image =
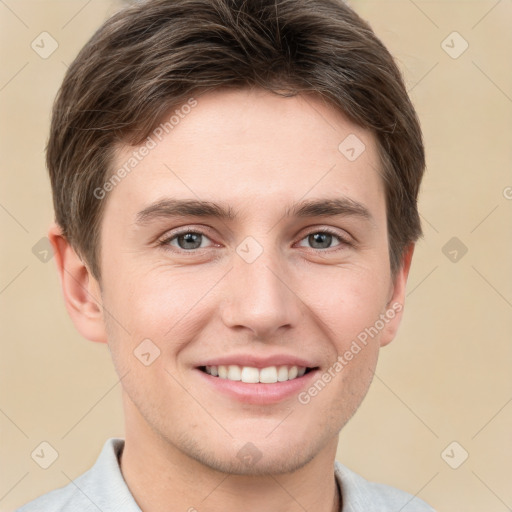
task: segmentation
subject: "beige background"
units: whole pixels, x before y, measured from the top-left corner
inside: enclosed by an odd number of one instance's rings
[[[399,61],[423,125],[429,165],[419,202],[426,236],[417,246],[409,282],[405,318],[396,341],[382,351],[374,383],[363,405],[341,434],[338,459],[367,478],[397,486],[430,502],[439,511],[500,512],[512,509],[512,343],[512,258],[512,0],[460,1],[397,0],[391,1],[351,1],[351,5],[368,21]],[[8,511],[47,491],[67,484],[93,464],[107,436],[124,436],[120,387],[106,346],[84,341],[75,330],[64,307],[53,259],[44,264],[31,252],[33,247],[45,234],[52,217],[50,189],[43,160],[51,104],[67,65],[101,22],[118,8],[115,2],[95,0],[31,1],[1,0],[0,5],[1,64],[0,69],[1,162],[0,219],[2,237],[0,295],[2,321],[0,369],[0,512]],[[31,452],[45,440],[58,451],[58,459],[45,471],[32,460]],[[42,31],[48,31],[60,45],[51,56],[43,60],[30,46]],[[464,54],[452,59],[441,44],[455,30],[470,44]],[[454,236],[468,249],[455,263],[444,245]],[[457,469],[452,469],[440,455],[453,440],[460,444],[444,458],[454,464],[465,449],[470,457]],[[451,35],[447,41],[451,53],[460,51],[464,41]]]

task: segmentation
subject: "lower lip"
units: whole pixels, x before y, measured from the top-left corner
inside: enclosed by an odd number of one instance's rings
[[[277,403],[287,399],[297,394],[311,383],[320,371],[319,369],[312,370],[300,377],[291,380],[269,384],[263,383],[246,383],[212,376],[196,368],[195,370],[206,384],[213,386],[215,390],[225,394],[232,398],[244,403],[259,405],[263,405]]]

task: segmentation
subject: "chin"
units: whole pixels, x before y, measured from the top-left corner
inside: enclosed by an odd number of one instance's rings
[[[309,445],[296,439],[292,445],[285,446],[281,441],[278,446],[272,442],[257,442],[234,440],[226,440],[224,447],[221,443],[212,443],[205,446],[190,438],[181,438],[180,450],[190,457],[203,465],[212,469],[226,474],[251,476],[292,473],[303,467],[314,458],[321,449],[320,446]],[[213,448],[214,444],[218,445]]]

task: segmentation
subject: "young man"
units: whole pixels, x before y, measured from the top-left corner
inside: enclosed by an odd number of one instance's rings
[[[49,230],[68,312],[80,334],[92,341],[107,343],[122,384],[126,429],[125,439],[109,438],[94,467],[66,487],[52,491],[22,507],[19,511],[230,511],[265,512],[432,511],[425,502],[399,490],[366,481],[335,460],[339,433],[363,400],[375,370],[379,349],[394,338],[402,315],[407,277],[416,239],[422,234],[416,203],[425,163],[420,126],[395,62],[367,24],[340,0],[154,0],[129,7],[108,20],[86,45],[70,67],[55,104],[47,155],[57,221]]]

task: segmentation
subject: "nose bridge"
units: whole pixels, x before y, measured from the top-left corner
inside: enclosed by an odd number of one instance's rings
[[[243,326],[252,330],[256,335],[268,335],[281,327],[294,325],[300,313],[299,298],[290,290],[286,271],[279,250],[271,246],[269,237],[265,247],[253,238],[248,236],[236,249],[233,260],[233,268],[228,277],[228,298],[223,313],[224,322],[231,327],[238,326]]]

